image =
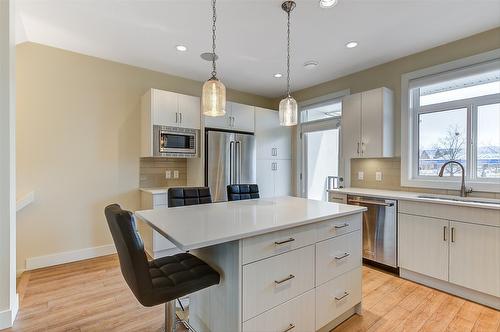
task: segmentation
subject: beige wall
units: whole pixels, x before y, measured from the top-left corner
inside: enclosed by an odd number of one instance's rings
[[[35,190],[36,201],[31,205],[19,212],[17,226],[18,269],[24,268],[26,258],[110,244],[111,240],[103,214],[104,207],[109,203],[118,202],[125,208],[133,210],[139,206],[139,106],[141,94],[152,87],[192,95],[200,95],[202,83],[32,43],[17,46],[17,187],[19,195]],[[228,100],[270,108],[273,102],[269,99],[235,91],[228,90]]]
[[[396,152],[400,156],[401,94],[401,75],[406,73],[425,68],[459,59],[473,55],[500,48],[500,27],[491,30],[408,56],[330,81],[305,89],[293,92],[293,96],[299,102],[346,89],[350,89],[351,93],[355,93],[372,89],[384,86],[389,88],[395,92],[395,124]],[[275,99],[275,105],[278,105],[280,99]],[[360,47],[359,51],[363,51]]]

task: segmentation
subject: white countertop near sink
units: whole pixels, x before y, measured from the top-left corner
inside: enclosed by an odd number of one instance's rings
[[[189,250],[232,241],[280,230],[322,221],[338,217],[359,213],[367,209],[363,207],[292,197],[276,197],[227,202],[177,207],[173,208],[160,208],[152,210],[137,211],[135,215],[142,219],[182,250]]]
[[[500,210],[500,200],[475,197],[471,197],[465,198],[465,201],[451,201],[419,197],[422,196],[457,198],[457,196],[447,195],[440,195],[417,192],[397,191],[362,188],[343,188],[339,189],[329,190],[329,192],[344,194],[365,196],[370,197],[377,197],[389,199],[425,202],[437,204],[442,204],[469,207],[492,209]],[[470,202],[466,200],[483,200],[484,202]],[[488,204],[488,202],[496,203],[498,204]]]

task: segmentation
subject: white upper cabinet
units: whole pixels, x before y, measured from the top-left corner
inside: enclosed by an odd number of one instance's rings
[[[393,92],[385,87],[359,93],[345,97],[343,101],[342,118],[342,146],[343,156],[345,159],[354,158],[367,158],[390,157],[394,156],[394,100]]]
[[[292,136],[291,127],[280,126],[279,121],[279,115],[277,111],[270,110],[257,107],[255,111],[255,125],[256,147],[256,153],[257,159],[291,159],[291,138]]]
[[[255,107],[247,105],[231,102],[226,102],[226,115],[217,117],[204,116],[205,127],[231,130],[249,132],[254,132],[254,113]]]
[[[151,89],[143,98],[150,98],[153,125],[157,125],[188,128],[195,129],[200,129],[200,98],[157,89]]]

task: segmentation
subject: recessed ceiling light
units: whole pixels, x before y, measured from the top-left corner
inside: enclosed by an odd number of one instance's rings
[[[177,51],[178,51],[182,52],[187,51],[187,47],[183,45],[177,45],[176,47]]]
[[[316,61],[309,61],[305,63],[304,64],[304,68],[309,69],[313,69],[317,67],[318,66],[318,62]]]
[[[352,42],[348,42],[346,45],[347,48],[354,48],[359,45],[358,44],[356,41],[351,41]]]
[[[273,75],[275,78],[281,78],[282,76],[282,74],[281,73],[277,73]]]
[[[323,8],[331,8],[335,6],[338,2],[338,0],[320,0],[319,3],[320,7]]]

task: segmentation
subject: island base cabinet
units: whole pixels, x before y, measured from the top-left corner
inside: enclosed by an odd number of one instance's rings
[[[319,330],[326,325],[352,308],[356,305],[361,302],[362,296],[361,289],[362,277],[361,268],[356,268],[331,280],[316,288],[316,330]]]
[[[500,228],[452,221],[450,223],[450,250],[449,273],[449,282],[488,294],[500,297]]]
[[[308,314],[304,314],[314,311],[315,301],[315,290],[311,290],[303,294],[268,311],[243,323],[243,332],[264,332],[305,331],[315,331],[315,326],[314,315]]]

